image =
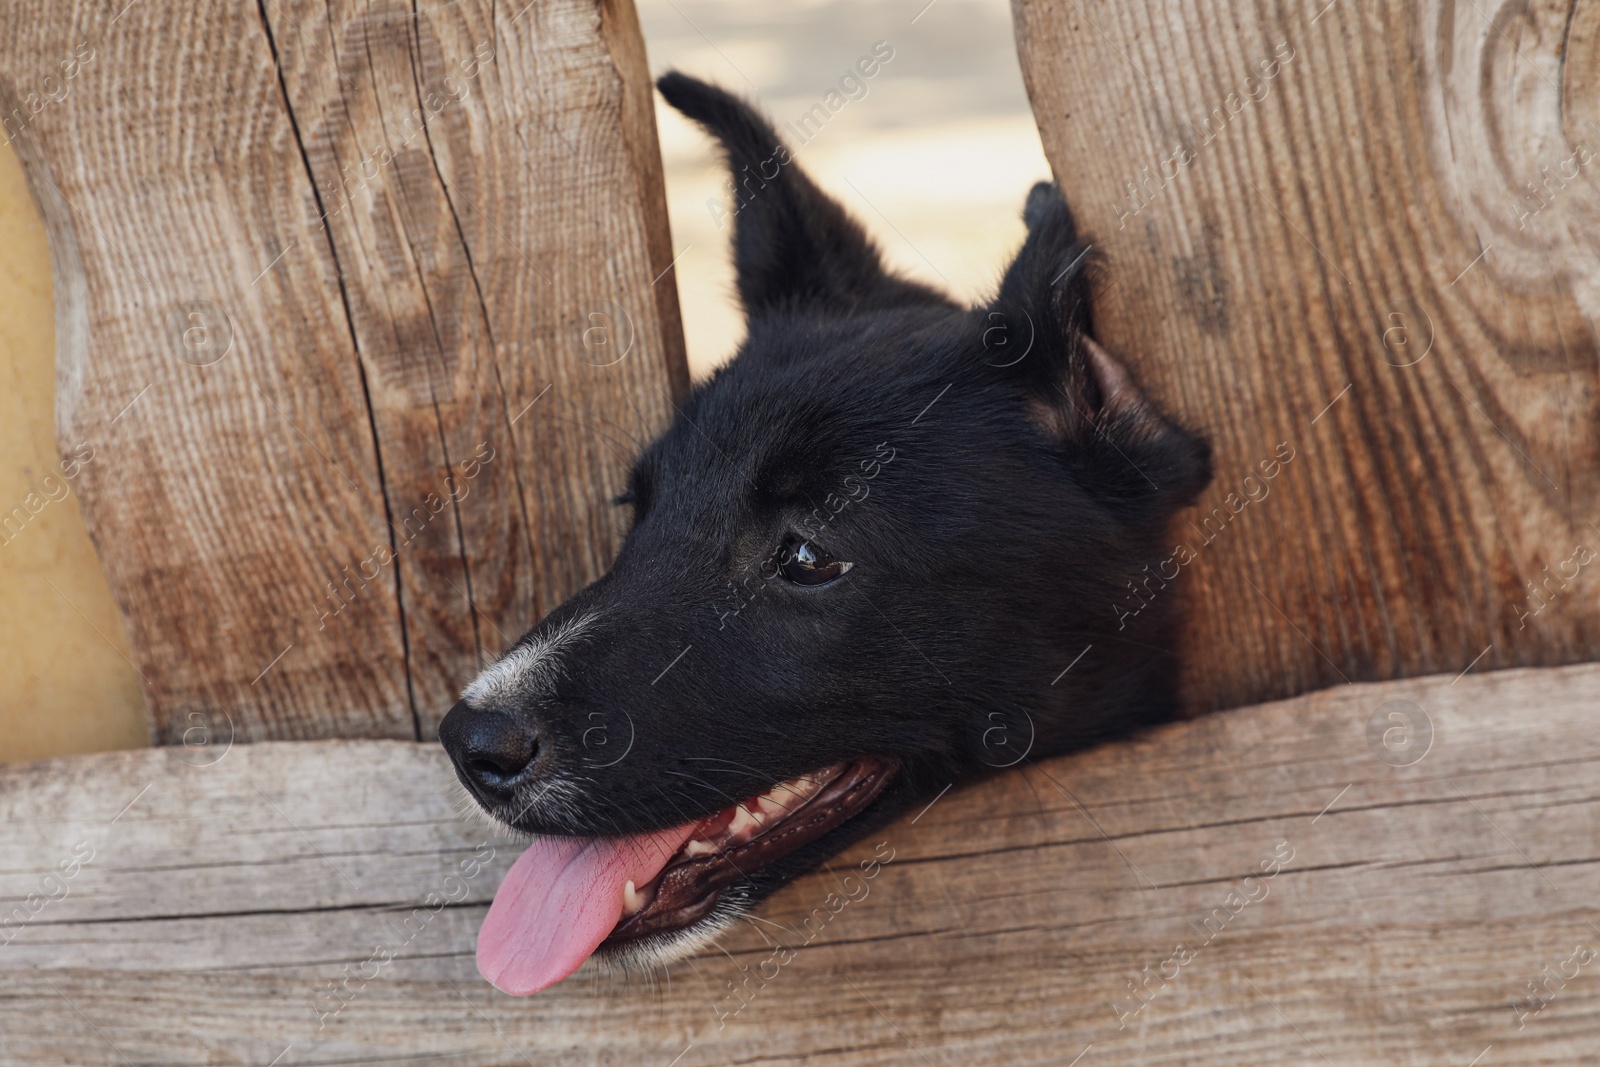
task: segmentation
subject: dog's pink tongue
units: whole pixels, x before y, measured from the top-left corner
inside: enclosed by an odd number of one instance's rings
[[[516,995],[531,994],[556,983],[573,973],[613,930],[622,914],[626,882],[642,887],[657,875],[700,823],[689,823],[668,830],[622,838],[594,839],[548,836],[537,839],[515,862],[498,890],[479,933],[476,957],[481,975],[501,991]]]

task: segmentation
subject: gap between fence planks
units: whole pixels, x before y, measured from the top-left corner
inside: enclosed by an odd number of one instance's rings
[[[242,740],[346,737],[426,738],[480,664],[610,564],[625,518],[613,504],[637,444],[662,429],[687,382],[648,73],[630,0],[552,0],[531,4],[268,0],[185,8],[164,1],[89,7],[6,0],[0,4],[0,102],[50,232],[59,323],[59,436],[63,455],[91,454],[73,485],[125,617],[158,744],[198,734]]]
[[[502,997],[476,977],[471,948],[487,900],[519,847],[462,810],[445,758],[435,745],[339,741],[160,749],[58,760],[0,769],[0,900],[8,913],[30,891],[66,886],[0,947],[0,1059],[9,1064],[228,1063],[539,1064],[1066,1064],[1092,1044],[1087,1064],[1468,1064],[1491,1044],[1493,1065],[1582,1063],[1600,1027],[1600,959],[1564,981],[1577,944],[1600,950],[1592,905],[1600,887],[1600,738],[1593,728],[1600,664],[1350,686],[1167,727],[1146,738],[1027,768],[939,800],[786,889],[715,948],[648,978],[625,982],[585,973],[531,1000]],[[46,883],[49,871],[93,851],[72,877]],[[1528,983],[1542,983],[1543,1005],[1531,1012]]]
[[[1188,608],[1186,702],[1195,711],[1238,706],[1347,681],[1600,659],[1600,222],[1600,5],[1569,0],[1312,0],[1283,4],[1149,0],[1013,1],[1019,52],[1042,139],[1057,180],[1104,259],[1096,320],[1103,342],[1125,357],[1166,406],[1212,437],[1218,479],[1175,533],[1183,597]],[[1106,613],[1107,628],[1151,596],[1176,595],[1158,578]],[[1273,479],[1261,474],[1284,446],[1296,455]]]

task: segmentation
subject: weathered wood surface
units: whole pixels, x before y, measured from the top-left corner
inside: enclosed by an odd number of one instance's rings
[[[538,616],[604,570],[622,530],[610,498],[621,491],[632,442],[661,428],[686,381],[646,61],[630,0],[546,0],[540,4],[361,2],[59,4],[0,2],[0,101],[51,233],[60,337],[59,435],[63,454],[92,450],[75,487],[125,617],[159,743],[201,734],[245,740],[334,736],[427,738],[465,680]]]
[[[1106,259],[1097,327],[1170,407],[1212,435],[1219,476],[1175,541],[1190,548],[1187,703],[1197,710],[1235,706],[1343,682],[1600,658],[1600,431],[1596,320],[1600,296],[1600,4],[1570,0],[1307,0],[1276,4],[1013,0],[1023,69],[1047,154],[1062,188]],[[1297,457],[1269,482],[1257,469],[1283,442]]]
[[[530,1000],[502,997],[475,976],[471,947],[486,902],[518,846],[460,814],[456,788],[436,746],[374,741],[179,747],[50,761],[0,770],[0,907],[10,914],[30,892],[56,898],[0,934],[0,1058],[6,1064],[502,1064],[1143,1064],[1574,1064],[1591,1060],[1600,1026],[1600,959],[1571,963],[1579,946],[1600,952],[1593,902],[1600,893],[1600,665],[1349,686],[1175,725],[1137,742],[1046,763],[940,799],[785,891],[724,943],[645,981],[580,975]],[[768,940],[796,950],[780,968]],[[751,972],[746,1003],[731,992]],[[471,858],[495,853],[471,878]],[[1143,1003],[1128,987],[1148,980]]]

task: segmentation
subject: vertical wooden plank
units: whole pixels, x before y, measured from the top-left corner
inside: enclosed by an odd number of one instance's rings
[[[187,11],[151,0],[118,12],[8,0],[3,11],[19,32],[0,48],[0,92],[50,230],[61,323],[60,439],[64,453],[89,440],[96,454],[78,488],[128,626],[158,738],[171,742],[203,723],[243,740],[331,736],[429,737],[460,685],[542,613],[603,571],[622,531],[610,498],[621,490],[632,443],[658,430],[687,383],[642,44],[630,4],[442,5],[267,0]],[[35,113],[28,97],[45,78],[66,89]]]
[[[1015,0],[1019,49],[1043,140],[1058,181],[1107,259],[1097,326],[1164,401],[1214,438],[1217,482],[1173,538],[1193,555],[1183,566],[1191,615],[1186,700],[1195,709],[1233,706],[1353,680],[1587,660],[1600,649],[1600,425],[1596,418],[1600,245],[1595,10],[1562,0],[1512,2],[1173,4],[1092,0],[1065,5]]]
[[[369,596],[355,606],[344,633],[314,641],[321,587],[385,533],[383,501],[362,385],[339,306],[336,271],[313,250],[313,225],[296,201],[305,184],[259,22],[241,18],[249,9],[203,8],[176,34],[170,9],[133,7],[114,23],[105,9],[12,6],[5,21],[17,30],[0,50],[8,116],[30,111],[29,96],[57,80],[66,93],[13,132],[50,232],[58,311],[58,436],[64,457],[85,444],[94,451],[77,486],[88,524],[123,612],[159,740],[214,721],[245,739],[337,733],[401,737],[415,734],[406,692],[400,622],[391,597]]]

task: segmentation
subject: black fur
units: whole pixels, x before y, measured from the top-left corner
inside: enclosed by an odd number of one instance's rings
[[[1168,718],[1173,711],[1172,591],[1149,586],[1146,568],[1167,556],[1169,522],[1211,479],[1207,444],[1162,416],[1080,339],[1090,331],[1090,252],[1053,184],[1035,185],[1024,211],[1029,233],[990,306],[969,309],[887,271],[863,230],[801,172],[764,118],[729,93],[674,72],[657,83],[666,100],[721,140],[735,185],[734,254],[749,333],[736,359],[697,389],[672,426],[643,452],[632,475],[633,526],[610,572],[539,622],[524,643],[595,611],[594,625],[569,644],[548,694],[486,710],[530,733],[539,754],[522,779],[494,795],[473,779],[455,712],[440,731],[467,783],[496,815],[534,832],[597,834],[644,831],[701,817],[797,775],[861,755],[895,756],[903,768],[884,795],[852,823],[754,875],[738,895],[751,902],[945,787],[1020,761],[1077,749]],[[783,542],[798,535],[855,564],[841,579],[816,589],[795,586],[762,570]],[[1150,606],[1118,628],[1131,581],[1145,592]],[[550,803],[539,801],[541,782],[576,782]]]

